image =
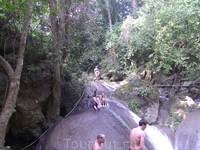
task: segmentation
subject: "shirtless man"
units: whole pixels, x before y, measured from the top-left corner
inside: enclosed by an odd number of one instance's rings
[[[94,102],[93,106],[96,111],[101,109],[100,108],[101,106],[99,96],[98,98],[97,94],[94,94],[93,99],[93,104]]]
[[[97,140],[95,141],[93,145],[92,150],[103,150],[103,144],[105,141],[105,135],[103,134],[98,134],[97,136]]]
[[[105,94],[103,93],[102,92],[101,100],[101,104],[104,108],[105,107],[108,105],[108,100]]]
[[[147,125],[147,121],[143,119],[142,118],[139,122],[139,126],[138,127],[131,130],[129,142],[130,144],[130,150],[145,150],[145,143],[144,145],[145,139],[145,134],[144,130],[145,130]]]
[[[98,64],[97,66],[95,66],[94,72],[97,82],[100,78],[100,70]]]

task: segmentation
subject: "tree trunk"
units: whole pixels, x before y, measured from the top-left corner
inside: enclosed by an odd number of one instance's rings
[[[55,0],[49,0],[50,11],[51,11],[50,16],[51,28],[51,32],[53,37],[54,47],[54,57],[55,55],[53,62],[53,98],[49,101],[47,111],[47,120],[50,124],[51,123],[55,122],[57,117],[58,117],[60,110],[60,105],[61,89],[60,84],[61,86],[60,68],[60,61],[61,59],[59,45],[59,30],[58,18],[57,13],[56,13],[53,11],[52,10],[58,10],[57,5],[57,1]]]
[[[135,18],[136,20],[137,16],[136,13],[138,6],[137,0],[132,0],[132,4],[133,14],[133,18]]]
[[[69,20],[69,10],[71,5],[71,1],[67,0],[59,0],[59,2],[61,5],[59,8],[60,17],[59,28],[60,33],[59,35],[59,39],[62,39],[60,40],[62,41],[59,40],[60,46],[61,44],[63,48],[61,49],[62,51],[62,59],[61,63],[63,63],[65,60],[67,56],[67,52],[69,40],[68,32]],[[70,7],[65,7],[64,5],[68,5]]]
[[[10,119],[12,115],[15,110],[16,103],[18,92],[19,91],[21,74],[23,66],[24,54],[27,36],[27,32],[29,31],[30,25],[31,13],[28,13],[32,11],[32,0],[30,0],[27,13],[26,13],[23,27],[22,32],[23,32],[21,36],[20,43],[19,51],[16,68],[14,72],[13,70],[9,63],[7,63],[5,59],[1,56],[0,57],[0,64],[2,67],[6,72],[9,79],[9,86],[8,93],[6,93],[6,100],[1,112],[0,117],[0,149],[3,149],[5,140],[7,126]]]
[[[109,22],[110,30],[112,30],[112,21],[110,8],[111,6],[110,5],[110,1],[109,0],[105,0],[106,7],[107,13],[108,11],[108,16]]]

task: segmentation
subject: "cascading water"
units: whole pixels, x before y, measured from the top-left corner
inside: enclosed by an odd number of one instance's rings
[[[155,126],[151,125],[148,125],[146,129],[145,128],[146,138],[148,145],[146,148],[148,150],[174,150],[172,142],[169,139],[165,133]],[[115,103],[119,107],[127,110],[129,113],[132,119],[132,121],[138,124],[141,118],[139,117],[127,108],[121,103],[113,100],[109,102],[111,102]],[[129,129],[130,132],[131,128],[129,127],[126,126],[128,126],[125,122],[124,120],[121,120],[120,116],[116,116],[117,115],[115,112],[114,116],[115,115],[116,118],[120,118],[120,120],[118,119],[123,124]]]
[[[151,144],[153,146],[153,150],[174,150],[173,146],[172,146],[171,142],[165,133],[164,133],[156,127],[154,126],[148,126],[145,130],[145,131],[147,135],[147,139]]]
[[[118,84],[113,84],[115,83],[110,84],[109,82],[109,84],[105,82],[100,83],[108,89],[108,91],[113,91],[117,88],[121,86]]]

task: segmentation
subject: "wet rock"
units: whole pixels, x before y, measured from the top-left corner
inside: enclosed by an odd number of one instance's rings
[[[185,119],[180,125],[177,131],[176,132],[175,137],[176,135],[176,150],[199,150],[200,147],[199,143],[200,139],[200,119],[199,115],[200,113],[200,109],[198,108],[193,112],[189,113]]]
[[[102,108],[99,112],[95,112],[95,110],[91,107],[74,113],[69,116],[70,117],[65,118],[61,121],[46,134],[41,138],[35,150],[51,150],[55,149],[64,150],[70,150],[74,149],[85,150],[92,149],[92,145],[96,138],[97,134],[102,133],[106,135],[106,141],[104,144],[104,150],[121,150],[128,149],[129,130],[117,119],[115,118],[113,114],[109,112],[106,108]]]
[[[105,134],[106,138],[104,145],[104,150],[124,150],[129,149],[129,135],[132,128],[137,127],[139,122],[140,118],[128,109],[124,103],[119,101],[113,100],[109,100],[109,107],[103,107],[100,111],[96,112],[92,107],[90,107],[81,111],[75,112],[60,121],[43,136],[41,137],[39,142],[35,150],[56,150],[54,149],[63,150],[71,150],[75,149],[82,150],[87,150],[92,149],[92,145],[96,138],[97,134],[101,133]],[[162,131],[154,126],[148,126],[145,131],[147,135],[145,144],[146,150],[156,150],[160,149],[165,150],[174,150],[171,142],[171,138],[168,138]]]
[[[121,100],[126,102],[129,106],[131,110],[141,117],[145,118],[148,122],[155,122],[157,118],[158,114],[159,104],[159,93],[157,88],[152,85],[149,81],[145,81],[140,79],[134,79],[129,82],[131,83],[126,84],[115,90],[113,96],[116,97]]]
[[[183,96],[175,95],[177,96],[173,96],[170,101],[171,103],[168,108],[169,115],[167,117],[165,123],[169,125],[170,126],[173,131],[174,129],[174,131],[178,129],[180,123],[185,119],[187,114],[193,111],[194,111],[197,106],[197,105],[193,100],[191,97],[182,95]]]

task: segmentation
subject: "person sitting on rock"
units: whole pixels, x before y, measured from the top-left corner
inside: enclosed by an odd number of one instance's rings
[[[97,64],[97,66],[95,66],[94,73],[97,81],[99,81],[100,77],[100,68]]]
[[[93,97],[93,106],[96,111],[97,111],[98,109],[99,111],[101,106],[99,97],[98,97],[96,93]]]
[[[105,107],[108,105],[108,100],[105,94],[103,93],[102,92],[101,100],[101,104],[104,108]]]

